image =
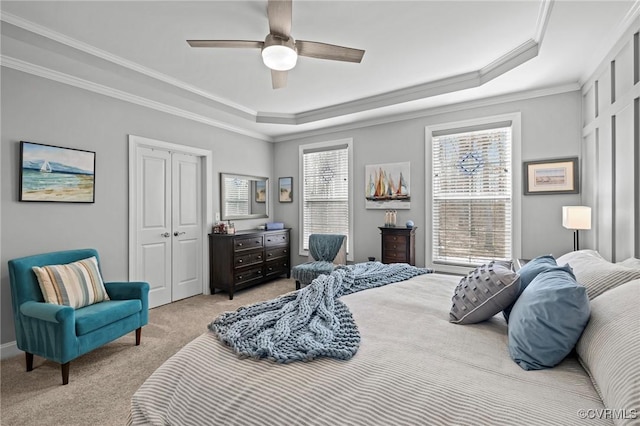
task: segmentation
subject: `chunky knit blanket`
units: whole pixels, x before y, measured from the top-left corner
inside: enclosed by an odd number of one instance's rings
[[[424,268],[418,268],[405,264],[384,264],[376,262],[367,262],[358,264],[338,267],[329,275],[321,275],[308,286],[298,291],[267,301],[222,314],[209,325],[209,329],[222,341],[241,357],[264,358],[283,363],[311,360],[322,356],[340,359],[349,359],[356,353],[360,342],[360,337],[357,327],[349,309],[338,299],[342,296],[363,290],[405,280],[432,271]]]

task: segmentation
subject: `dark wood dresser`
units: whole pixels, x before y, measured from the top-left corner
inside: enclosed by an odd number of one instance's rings
[[[217,289],[226,291],[232,300],[235,291],[274,279],[286,274],[288,279],[290,275],[290,229],[263,231],[259,230],[239,231],[235,234],[209,234],[210,290],[213,295]]]
[[[381,231],[382,263],[407,263],[415,266],[415,234],[417,227],[409,228],[408,227],[378,227]]]

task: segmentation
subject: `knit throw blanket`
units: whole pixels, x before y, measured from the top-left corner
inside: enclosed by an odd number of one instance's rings
[[[252,357],[258,359],[269,359],[277,362],[308,361],[322,356],[340,359],[349,359],[356,353],[360,342],[360,335],[350,311],[338,298],[342,296],[363,290],[401,281],[433,271],[425,268],[418,268],[405,264],[384,264],[376,262],[367,262],[358,264],[338,267],[329,275],[321,275],[308,286],[298,291],[267,301],[222,314],[209,325],[209,329],[222,341],[241,357]]]

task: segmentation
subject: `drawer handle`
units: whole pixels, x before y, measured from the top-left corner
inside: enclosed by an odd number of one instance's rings
[[[257,240],[256,239],[255,244],[260,244],[260,242],[261,241]]]
[[[272,257],[274,255],[272,253],[268,253],[267,255],[268,257]]]
[[[284,248],[283,253],[287,253],[287,250],[285,249]]]
[[[259,260],[263,259],[262,258],[262,256],[260,255],[256,258]]]
[[[240,247],[243,246],[243,243],[238,243],[239,248]]]
[[[394,244],[393,247],[394,249],[397,248],[397,245]]]
[[[243,263],[243,259],[239,259],[238,262],[239,263]]]
[[[241,275],[237,277],[239,278],[237,279],[242,280],[243,276]]]
[[[266,240],[269,242],[273,241],[269,238]]]
[[[268,270],[271,271],[274,269],[271,267],[269,267]]]
[[[285,267],[289,266],[285,263],[282,265]]]
[[[397,239],[397,237],[393,237],[393,241],[396,241]]]

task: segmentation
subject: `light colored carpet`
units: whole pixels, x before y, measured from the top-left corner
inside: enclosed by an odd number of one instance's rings
[[[158,367],[187,343],[207,331],[207,325],[222,312],[235,310],[239,307],[274,298],[295,289],[295,282],[291,279],[281,279],[236,292],[231,302],[225,292],[207,296],[201,295],[149,310],[149,325],[143,327],[141,345],[136,348],[134,332],[95,350],[71,362],[69,384],[65,386],[61,385],[60,365],[35,356],[33,372],[26,373],[24,355],[0,361],[1,374],[0,419],[1,425],[122,425],[126,422],[131,396]]]

